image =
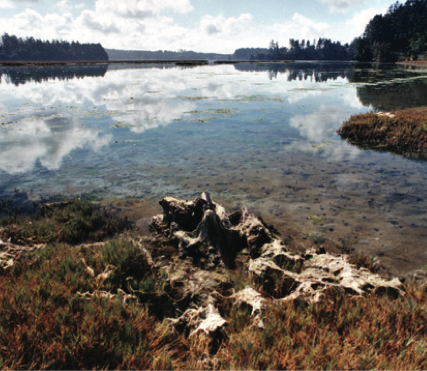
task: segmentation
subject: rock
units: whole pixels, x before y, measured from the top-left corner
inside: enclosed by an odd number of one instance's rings
[[[408,272],[407,276],[409,280],[410,281],[418,283],[418,284],[427,285],[427,270],[423,269],[418,269],[416,270],[415,270]]]

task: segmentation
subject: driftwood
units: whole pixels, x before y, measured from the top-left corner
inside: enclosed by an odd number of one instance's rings
[[[250,259],[243,268],[250,274],[252,287],[231,295],[238,303],[245,303],[253,307],[253,312],[259,313],[266,305],[290,300],[308,304],[312,304],[324,299],[330,291],[336,290],[352,296],[360,296],[369,294],[386,295],[393,297],[404,295],[403,285],[398,279],[386,280],[364,268],[358,268],[351,263],[348,255],[335,255],[327,254],[324,248],[312,249],[300,256],[289,252],[273,227],[268,227],[261,219],[256,217],[245,208],[233,213],[227,213],[221,205],[214,203],[208,192],[193,201],[165,198],[160,201],[164,213],[153,218],[151,227],[154,232],[174,242],[179,249],[182,258],[192,257],[191,262],[186,263],[193,267],[192,280],[185,279],[182,269],[169,268],[171,287],[179,285],[181,292],[191,293],[191,298],[200,297],[201,291],[205,292],[205,298],[216,288],[208,285],[209,277],[219,285],[222,280],[216,276],[222,271],[218,265],[221,260],[229,267],[233,267],[234,260],[239,251],[246,249],[250,254]],[[193,258],[205,258],[209,261],[208,265],[196,267],[197,260]],[[215,266],[217,271],[206,271]],[[180,277],[176,272],[182,272]]]
[[[165,198],[159,202],[163,209],[163,215],[154,216],[150,226],[151,230],[170,239],[176,243],[182,257],[190,256],[196,258],[207,258],[212,266],[218,265],[221,260],[228,266],[233,267],[236,254],[244,249],[248,249],[252,259],[261,256],[263,244],[274,242],[276,231],[268,226],[245,208],[229,215],[221,205],[214,203],[209,193],[205,192],[198,198],[193,201],[181,200],[170,197]]]

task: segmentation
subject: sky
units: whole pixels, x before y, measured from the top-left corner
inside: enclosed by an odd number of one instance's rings
[[[101,43],[104,48],[135,50],[192,50],[200,52],[233,53],[235,49],[245,47],[267,47],[273,38],[281,46],[289,46],[289,39],[312,40],[322,37],[346,43],[361,35],[370,19],[377,14],[384,14],[395,0],[51,0],[0,0],[0,34],[6,33],[24,38],[32,36],[37,39],[48,40],[55,39],[85,43]]]

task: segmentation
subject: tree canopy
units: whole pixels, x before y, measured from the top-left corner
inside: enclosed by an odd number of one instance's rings
[[[108,60],[108,56],[101,44],[81,44],[78,42],[71,42],[54,40],[50,41],[44,41],[31,37],[24,39],[5,33],[0,38],[0,60],[7,61],[19,60],[22,61],[103,61]]]
[[[368,23],[362,36],[356,39],[354,60],[363,61],[392,62],[402,59],[416,59],[427,55],[427,0],[407,0],[405,4],[397,2],[389,7],[388,12],[384,15],[376,15]]]
[[[308,40],[289,39],[289,47],[279,47],[279,43],[272,39],[269,44],[269,48],[265,50],[252,55],[250,59],[255,60],[349,60],[353,57],[354,44],[346,44],[342,45],[339,41],[334,42],[326,38],[320,38],[312,42]]]

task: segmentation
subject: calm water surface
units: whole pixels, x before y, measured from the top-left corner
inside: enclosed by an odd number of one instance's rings
[[[288,65],[272,64],[246,64],[184,68],[165,65],[16,68],[0,68],[0,199],[36,199],[58,195],[81,195],[98,199],[135,198],[145,202],[138,216],[142,222],[159,211],[157,201],[167,195],[191,199],[208,189],[214,199],[233,209],[246,205],[291,238],[293,247],[302,249],[315,241],[331,245],[344,241],[358,251],[380,256],[384,264],[398,275],[427,265],[427,163],[393,154],[360,149],[343,142],[335,132],[349,115],[370,111],[427,105],[427,71],[406,69],[389,66],[354,65],[347,63],[297,63]]]

